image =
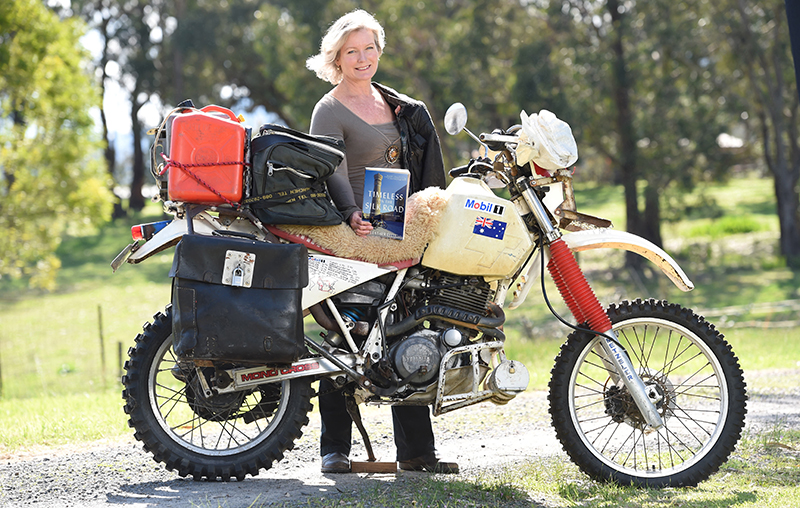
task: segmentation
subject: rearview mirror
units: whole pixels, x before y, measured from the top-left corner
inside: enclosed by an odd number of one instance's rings
[[[449,135],[455,135],[461,132],[467,124],[467,111],[465,106],[460,103],[454,103],[447,109],[444,119],[445,128]]]

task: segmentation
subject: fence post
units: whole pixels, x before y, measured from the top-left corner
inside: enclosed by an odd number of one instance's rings
[[[100,304],[98,304],[98,320],[99,334],[100,348],[101,368],[102,384],[104,389],[108,388],[107,387],[106,380],[106,364],[104,348],[103,328],[102,321],[102,309]]]
[[[121,341],[118,341],[117,345],[118,361],[118,378],[121,382],[123,374],[123,345]]]

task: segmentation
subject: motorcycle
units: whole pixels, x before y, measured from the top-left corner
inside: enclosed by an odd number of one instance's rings
[[[731,348],[711,323],[687,308],[655,299],[624,301],[602,308],[573,254],[606,247],[638,253],[657,265],[680,290],[693,290],[692,281],[665,251],[641,237],[611,229],[609,221],[577,212],[568,160],[552,171],[535,163],[552,138],[530,139],[538,134],[523,111],[521,125],[476,136],[466,128],[467,111],[456,103],[446,113],[445,126],[451,136],[465,132],[479,143],[481,150],[467,165],[451,170],[447,190],[432,190],[417,215],[437,216],[436,223],[426,223],[421,255],[404,262],[363,261],[364,255],[338,255],[312,237],[320,228],[298,233],[264,224],[245,209],[167,201],[163,205],[176,219],[137,227],[134,241],[111,264],[115,270],[124,262],[136,264],[174,245],[186,235],[234,235],[280,244],[304,244],[308,250],[308,284],[302,291],[303,315],[311,314],[325,331],[320,342],[304,336],[304,353],[296,362],[267,365],[180,359],[173,346],[173,304],[157,314],[137,337],[125,364],[123,399],[136,437],[157,460],[180,475],[203,479],[239,480],[273,466],[301,435],[311,409],[312,382],[326,376],[347,393],[348,408],[364,438],[370,460],[374,459],[356,404],[430,405],[435,416],[483,402],[506,404],[528,387],[527,368],[504,354],[505,309],[517,309],[536,286],[545,294],[545,267],[574,317],[573,329],[556,356],[549,384],[549,410],[558,439],[571,460],[592,479],[645,487],[692,486],[708,478],[727,460],[742,433],[747,399],[742,371]],[[549,189],[561,186],[563,199],[556,207],[544,205]]]

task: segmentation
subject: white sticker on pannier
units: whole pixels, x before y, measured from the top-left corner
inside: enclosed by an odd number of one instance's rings
[[[222,275],[222,284],[225,285],[240,287],[251,287],[256,255],[251,253],[229,250],[226,253],[225,262]]]

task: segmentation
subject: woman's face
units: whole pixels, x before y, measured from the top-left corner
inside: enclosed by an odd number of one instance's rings
[[[340,66],[343,74],[343,80],[350,81],[371,81],[377,70],[379,58],[379,51],[374,39],[374,35],[370,30],[364,29],[359,29],[349,34],[342,48],[335,63]]]

